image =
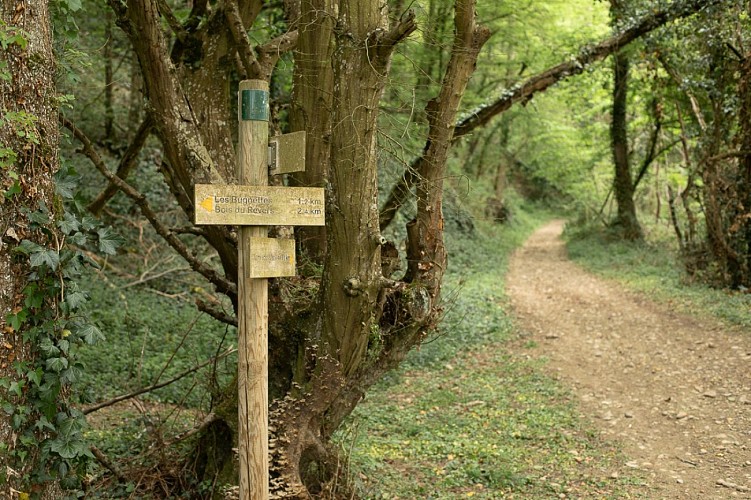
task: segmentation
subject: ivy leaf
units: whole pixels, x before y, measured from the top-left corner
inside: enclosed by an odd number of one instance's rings
[[[57,224],[61,231],[66,234],[69,235],[74,232],[79,230],[79,222],[76,217],[66,211],[64,218],[58,221]]]
[[[46,365],[48,369],[58,373],[67,368],[68,366],[68,359],[60,357],[56,357],[54,358],[50,358],[46,360]]]
[[[54,426],[49,421],[45,416],[41,416],[37,422],[35,423],[35,427],[39,430],[43,430],[48,429],[46,430],[54,431],[56,430]]]
[[[105,227],[96,231],[99,237],[99,250],[106,254],[113,255],[116,253],[116,249],[124,243],[124,239],[113,231],[110,227]]]
[[[88,231],[93,229],[98,226],[98,220],[90,216],[84,216],[81,220],[81,227],[83,231]]]
[[[69,384],[73,384],[77,383],[80,379],[83,372],[82,367],[83,366],[77,363],[72,365],[67,369],[61,372],[60,378],[63,383]]]
[[[60,351],[57,346],[55,346],[51,339],[47,337],[45,337],[38,343],[38,347],[41,352],[47,357],[53,357],[59,355]]]
[[[52,452],[57,453],[61,458],[70,459],[77,457],[78,446],[76,446],[75,440],[65,436],[60,436],[52,441],[50,448]]]
[[[20,330],[21,326],[26,320],[29,312],[25,309],[21,309],[20,311],[14,314],[11,314],[6,317],[6,321],[9,326],[15,331]]]
[[[6,199],[10,199],[19,194],[21,194],[22,190],[20,185],[18,181],[15,181],[11,187],[3,193]]]
[[[54,417],[57,407],[57,398],[61,390],[61,386],[57,374],[48,372],[45,375],[43,384],[39,387],[39,394],[42,405],[41,404],[41,409],[48,419],[52,419]]]
[[[67,6],[68,10],[72,12],[76,12],[82,8],[82,4],[81,0],[64,0],[64,2]]]
[[[70,369],[63,370],[60,375],[61,383],[70,385],[76,383],[78,379],[78,372],[69,368]]]
[[[85,324],[79,328],[78,333],[84,340],[87,344],[92,345],[99,341],[105,340],[105,337],[98,327],[93,324]]]
[[[59,264],[60,258],[59,254],[53,250],[45,250],[30,254],[30,263],[31,267],[37,267],[42,265],[46,265],[52,270],[56,270]]]
[[[24,289],[24,303],[25,307],[30,308],[38,308],[42,306],[44,299],[44,295],[39,289],[38,285],[34,283],[29,283]]]
[[[79,291],[75,291],[66,295],[65,299],[68,304],[72,310],[78,309],[81,306],[86,303],[88,299],[87,295],[83,292]]]
[[[77,246],[85,246],[87,242],[87,237],[84,233],[80,232],[77,232],[70,236],[69,240],[68,241]]]
[[[15,414],[12,416],[13,428],[16,429],[20,429],[26,419],[24,414]]]
[[[28,240],[23,240],[15,249],[16,252],[21,253],[28,255],[39,252],[44,251],[44,247],[43,247],[36,243],[32,241]]]
[[[58,195],[66,199],[72,199],[78,184],[79,177],[75,176],[72,169],[66,170],[60,169],[55,177],[55,190]]]
[[[41,385],[43,371],[41,367],[39,367],[35,370],[29,370],[26,375],[27,379],[38,387]]]
[[[49,214],[45,211],[40,210],[38,211],[32,212],[28,214],[28,218],[30,222],[38,224],[42,226],[46,225],[50,223]]]
[[[71,415],[65,412],[58,412],[56,419],[56,423],[59,435],[70,437],[79,433],[85,427],[85,420],[80,412],[73,412],[72,410]]]
[[[25,385],[25,380],[21,379],[22,380],[13,381],[10,383],[9,392],[16,394],[19,398],[22,397],[23,393],[23,388]]]
[[[67,355],[69,351],[70,344],[68,340],[63,339],[58,342],[58,347],[63,354]]]

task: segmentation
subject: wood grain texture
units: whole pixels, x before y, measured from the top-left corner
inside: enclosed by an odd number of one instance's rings
[[[269,174],[274,175],[304,171],[306,158],[306,131],[299,131],[272,137],[269,142],[270,151],[275,153],[269,157]]]
[[[244,500],[268,500],[269,471],[268,451],[268,280],[249,278],[247,255],[252,253],[252,238],[267,238],[268,231],[266,226],[248,226],[239,228],[238,237],[238,400],[239,433],[238,437],[240,498]],[[239,117],[239,127],[237,177],[240,184],[246,185],[265,186],[268,182],[267,165],[268,121],[243,120]],[[268,91],[268,83],[259,79],[240,82],[240,91],[247,89]]]

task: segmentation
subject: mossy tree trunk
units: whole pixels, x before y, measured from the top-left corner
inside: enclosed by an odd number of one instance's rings
[[[24,291],[32,271],[29,260],[13,252],[20,241],[30,240],[46,247],[56,238],[55,229],[32,230],[27,214],[37,210],[42,203],[51,209],[55,206],[54,175],[59,168],[58,151],[57,97],[55,89],[55,65],[48,1],[44,0],[32,2],[21,0],[5,0],[0,4],[3,38],[10,41],[0,55],[3,76],[0,80],[0,100],[3,119],[0,128],[0,193],[0,309],[0,377],[10,384],[30,383],[24,374],[19,375],[17,367],[27,363],[32,366],[38,349],[23,339],[29,324],[14,325],[7,317],[24,309]],[[18,409],[24,405],[32,406],[31,412],[39,411],[19,394],[17,398],[7,389],[0,389],[0,401],[4,402],[0,418],[0,498],[17,498],[13,490],[30,493],[27,476],[38,467],[39,450],[34,450],[23,458],[15,452],[24,450],[19,430],[8,413],[6,403],[13,405],[15,417],[24,414]],[[33,492],[47,498],[54,498],[60,493],[55,484],[32,485]],[[37,436],[41,443],[44,433],[40,431]],[[27,419],[35,419],[33,412]]]
[[[634,184],[629,155],[627,127],[627,114],[629,66],[629,56],[619,52],[614,58],[614,80],[613,101],[611,121],[611,142],[614,165],[614,177],[613,186],[615,198],[617,205],[617,215],[613,225],[620,231],[623,238],[630,240],[637,240],[643,237],[642,230],[637,218],[636,207],[634,200]]]

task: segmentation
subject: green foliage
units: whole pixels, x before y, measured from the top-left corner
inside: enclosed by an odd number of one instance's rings
[[[0,379],[0,385],[4,390],[0,396],[0,406],[9,418],[19,439],[13,448],[6,451],[11,459],[12,467],[23,470],[23,464],[34,456],[36,467],[23,481],[30,483],[43,482],[56,477],[64,488],[76,488],[92,455],[83,436],[86,424],[83,414],[72,406],[79,398],[75,390],[85,368],[76,355],[83,345],[92,345],[104,339],[102,332],[82,314],[89,295],[78,286],[85,265],[92,264],[82,249],[93,243],[102,244],[102,235],[94,232],[95,225],[75,212],[66,211],[58,217],[43,203],[34,211],[24,208],[30,231],[43,235],[47,245],[28,240],[21,241],[15,248],[16,258],[26,260],[31,269],[23,294],[23,305],[13,310],[4,320],[8,328],[22,333],[24,343],[31,352],[26,361],[14,363],[16,375],[13,379]],[[74,199],[70,188],[75,182],[75,172],[64,168],[56,176],[59,186],[57,196],[70,203]],[[76,243],[77,247],[64,244],[65,240]]]
[[[19,50],[25,50],[28,44],[28,34],[21,28],[14,26],[10,26],[0,20],[0,46],[4,51],[15,45]],[[6,77],[2,78],[6,80]]]

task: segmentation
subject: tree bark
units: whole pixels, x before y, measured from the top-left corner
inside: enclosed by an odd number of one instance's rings
[[[335,18],[334,0],[303,0],[301,7],[301,15],[297,24],[299,33],[298,47],[295,53],[295,65],[293,79],[293,104],[290,116],[291,131],[305,130],[307,134],[306,143],[306,160],[305,171],[291,174],[290,185],[322,187],[326,185],[331,158],[332,127],[331,118],[333,109],[332,100],[334,87],[333,34]],[[322,264],[326,250],[326,227],[301,227],[295,231],[298,244],[306,257],[318,264]]]
[[[46,246],[55,235],[53,227],[46,233],[31,229],[25,210],[35,211],[41,202],[53,210],[55,205],[53,176],[59,167],[58,152],[59,137],[55,85],[55,66],[48,0],[29,2],[22,0],[4,0],[1,5],[2,31],[23,37],[28,45],[12,42],[0,55],[7,78],[0,79],[0,104],[5,117],[0,128],[0,143],[3,147],[1,179],[3,195],[16,182],[8,173],[15,172],[21,191],[0,203],[0,315],[0,336],[4,347],[0,361],[0,377],[12,381],[20,381],[14,364],[34,361],[35,347],[23,340],[28,324],[17,330],[5,321],[10,313],[20,311],[25,305],[23,291],[31,271],[29,260],[20,258],[13,252],[19,241],[27,239]],[[23,474],[31,474],[38,465],[39,452],[32,453],[20,462],[13,460],[13,453],[20,444],[9,415],[3,411],[0,420],[0,441],[9,447],[0,456],[0,467],[5,481],[0,480],[0,497],[15,498],[14,490],[29,492],[22,479]],[[54,498],[60,493],[55,484],[37,485],[43,497]],[[7,401],[13,398],[8,391],[0,389],[0,399]],[[16,113],[26,116],[26,120],[18,121],[9,116]],[[25,404],[22,398],[14,403],[20,405]]]
[[[741,78],[739,84],[739,92],[740,108],[738,117],[739,123],[738,137],[736,141],[741,152],[746,152],[738,159],[741,181],[738,187],[741,203],[738,219],[740,226],[738,231],[741,236],[740,251],[743,255],[743,265],[739,284],[751,288],[751,220],[751,167],[751,129],[751,50],[745,56],[741,65]]]

